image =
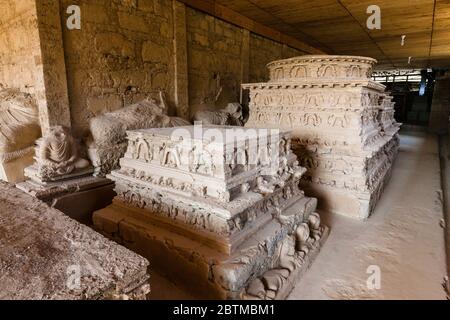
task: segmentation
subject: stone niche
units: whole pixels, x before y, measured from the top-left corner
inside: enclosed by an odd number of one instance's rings
[[[174,128],[148,129],[128,131],[128,145],[126,153],[120,161],[120,169],[113,171],[108,177],[115,181],[117,196],[111,205],[94,213],[94,224],[97,230],[148,258],[153,268],[190,293],[200,298],[215,299],[284,299],[315,257],[328,234],[328,228],[320,224],[320,217],[315,211],[318,200],[305,196],[299,185],[299,180],[305,171],[291,150],[291,140],[288,132],[219,126],[207,126],[197,132],[198,125]]]
[[[248,127],[262,127],[291,129],[293,137],[293,149],[299,158],[300,164],[308,169],[301,182],[306,194],[317,197],[321,208],[325,210],[360,219],[368,218],[375,206],[391,173],[392,165],[398,152],[399,141],[398,132],[400,125],[395,122],[392,98],[385,90],[385,86],[371,80],[372,69],[376,62],[373,58],[350,56],[307,55],[299,57],[271,62],[267,65],[270,72],[270,80],[264,83],[242,84],[243,89],[248,89],[250,98]]]

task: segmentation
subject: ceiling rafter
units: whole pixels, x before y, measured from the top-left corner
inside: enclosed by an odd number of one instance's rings
[[[325,52],[319,48],[317,48],[297,38],[258,22],[231,9],[218,3],[214,0],[177,0],[188,6],[230,23],[248,30],[254,33],[294,48],[306,53],[317,54],[325,54]]]
[[[363,31],[368,37],[370,40],[378,49],[382,54],[390,63],[394,68],[396,67],[394,63],[392,61],[389,56],[387,56],[380,46],[378,44],[372,37],[365,27],[361,25],[361,24],[353,15],[348,9],[340,0],[336,0],[337,2],[349,15],[357,24]]]
[[[286,22],[282,19],[276,16],[271,12],[257,4],[253,1],[251,0],[247,0],[247,1],[260,10],[271,16],[274,19],[279,21],[290,28],[292,28],[292,25]],[[317,43],[323,48],[330,54],[334,54],[336,52],[318,40],[312,37],[301,30],[294,28],[296,33],[300,33],[301,34],[305,37],[313,40]]]
[[[428,56],[427,67],[430,67],[431,54],[433,41],[433,37],[435,20],[436,4],[436,0],[434,0],[433,7],[432,22],[430,36],[430,40],[429,51]]]
[[[450,9],[449,0],[379,0],[375,2],[382,10],[382,30],[370,31],[365,22],[368,16],[365,9],[374,2],[369,0],[207,0],[178,0],[187,3],[193,3],[197,6],[206,7],[206,11],[220,18],[242,26],[281,43],[290,43],[304,52],[336,54],[369,56],[378,60],[377,69],[414,68],[450,68]],[[401,46],[400,35],[407,35],[406,44]],[[407,64],[410,56],[412,57],[411,63]]]

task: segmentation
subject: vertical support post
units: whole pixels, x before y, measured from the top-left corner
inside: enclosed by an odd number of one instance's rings
[[[174,32],[174,57],[175,73],[174,77],[175,99],[176,108],[178,116],[189,120],[190,116],[189,103],[188,80],[187,49],[187,42],[186,9],[184,4],[177,1],[173,0],[173,10]]]
[[[241,84],[244,83],[248,83],[249,81],[250,56],[250,31],[244,29],[243,32],[242,44],[241,49]],[[242,105],[243,101],[243,91],[241,87],[240,92],[240,102]]]
[[[40,121],[43,133],[52,126],[61,125],[71,128],[70,108],[68,95],[67,78],[65,62],[60,11],[60,1],[48,0],[35,0],[41,52],[41,57],[38,65],[42,72],[43,80],[38,85],[36,92],[39,108],[39,113]]]

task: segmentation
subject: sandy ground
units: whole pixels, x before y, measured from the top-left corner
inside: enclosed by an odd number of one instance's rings
[[[364,223],[340,216],[323,214],[323,220],[332,230],[327,242],[311,268],[294,289],[288,299],[445,299],[446,295],[442,287],[443,279],[446,273],[446,263],[444,233],[442,226],[443,213],[437,136],[418,132],[402,133],[400,152],[394,168],[392,177],[372,216]],[[367,281],[371,274],[367,273],[369,266],[378,266],[380,271],[380,289],[368,288]]]
[[[322,250],[310,269],[293,290],[288,299],[445,299],[446,295],[442,287],[443,279],[446,273],[446,263],[444,233],[442,226],[443,213],[438,146],[437,136],[419,132],[402,133],[400,152],[394,168],[392,177],[372,216],[365,223],[344,217],[322,213],[323,220],[331,229],[331,233]],[[195,299],[156,273],[152,273],[152,292],[149,299]],[[380,289],[370,289],[367,285],[369,266],[378,266],[380,271]]]

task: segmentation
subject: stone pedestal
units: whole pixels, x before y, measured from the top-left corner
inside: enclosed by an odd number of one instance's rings
[[[320,217],[315,211],[317,200],[306,197],[297,185],[305,170],[296,163],[296,156],[291,152],[289,134],[276,131],[255,136],[250,133],[251,129],[242,129],[232,138],[221,139],[237,132],[235,127],[207,127],[199,137],[195,132],[194,126],[177,128],[128,131],[128,149],[120,163],[121,168],[107,177],[115,181],[117,195],[112,205],[94,213],[94,224],[98,230],[148,258],[154,268],[174,282],[200,298],[227,299],[284,299],[298,278],[307,268],[318,252],[328,233],[328,229],[320,224]],[[257,159],[250,159],[253,155],[259,155]]]
[[[376,61],[370,58],[346,56],[307,56],[271,62],[268,66],[270,73],[270,81],[266,83],[244,84],[243,89],[249,89],[250,101],[250,115],[246,126],[291,129],[293,137],[293,149],[299,158],[300,164],[308,169],[302,180],[302,186],[308,194],[318,198],[321,208],[358,219],[366,219],[372,212],[390,174],[390,169],[397,153],[399,141],[397,134],[399,126],[393,118],[394,112],[392,97],[385,93],[383,85],[370,80],[372,68]]]
[[[43,181],[37,176],[38,168],[36,164],[25,169],[25,176],[30,178],[24,182],[16,184],[16,187],[40,200],[44,201],[53,207],[65,213],[70,217],[80,222],[88,225],[92,225],[92,213],[110,204],[115,195],[113,189],[115,184],[109,179],[91,176],[94,171],[92,167],[78,170],[70,174],[62,176],[54,181]]]
[[[41,135],[41,131],[38,116],[38,107],[33,96],[15,89],[8,88],[4,89],[0,85],[0,180],[12,183],[20,182],[25,180],[24,174],[23,170],[34,162],[34,143]]]

